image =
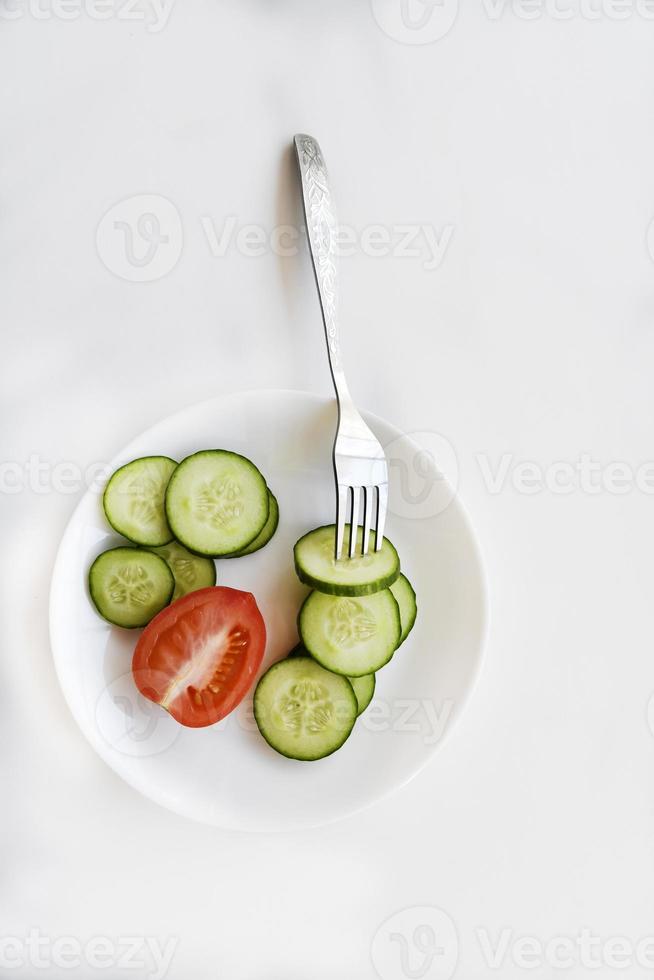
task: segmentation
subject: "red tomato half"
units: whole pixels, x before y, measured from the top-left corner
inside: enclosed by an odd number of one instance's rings
[[[227,715],[243,700],[253,681],[262,661],[266,639],[265,623],[252,594],[225,587],[210,587],[187,594],[164,609],[146,627],[136,646],[132,666],[135,683],[145,697],[163,707],[182,725],[198,728],[214,724]]]

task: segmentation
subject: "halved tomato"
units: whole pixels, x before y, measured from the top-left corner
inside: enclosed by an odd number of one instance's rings
[[[225,587],[210,587],[187,594],[164,609],[146,627],[137,644],[133,657],[132,670],[137,687],[146,698],[161,705],[182,725],[197,728],[214,724],[227,715],[242,701],[254,680],[262,660],[266,641],[265,623],[252,594]]]

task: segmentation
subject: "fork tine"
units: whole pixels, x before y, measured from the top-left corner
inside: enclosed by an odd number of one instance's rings
[[[388,500],[388,484],[382,484],[377,487],[377,507],[376,526],[375,551],[381,550],[383,542],[385,524]]]
[[[362,555],[367,555],[369,550],[369,543],[372,521],[372,516],[374,496],[374,487],[367,486],[363,488],[364,490],[364,509],[363,528],[362,551]]]
[[[349,558],[354,556],[356,549],[359,522],[360,500],[360,487],[352,486],[352,515],[350,525]]]
[[[340,559],[343,547],[344,535],[347,514],[347,510],[349,491],[348,487],[338,483],[337,490],[336,527],[335,556],[336,560]]]

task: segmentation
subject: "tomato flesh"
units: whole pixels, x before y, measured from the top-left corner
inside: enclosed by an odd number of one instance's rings
[[[266,642],[265,624],[252,593],[224,587],[208,587],[183,596],[159,613],[144,630],[134,652],[132,667],[135,684],[145,697],[163,707],[182,725],[195,728],[205,727],[216,723],[236,708],[251,687],[262,661]]]

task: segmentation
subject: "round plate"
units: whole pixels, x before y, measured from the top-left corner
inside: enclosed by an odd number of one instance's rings
[[[463,508],[429,456],[391,425],[367,413],[365,418],[386,449],[390,465],[390,506],[385,532],[398,548],[403,568],[416,590],[420,610],[414,630],[388,666],[379,672],[374,700],[341,750],[321,762],[301,763],[277,755],[260,736],[253,721],[251,694],[233,714],[214,727],[199,730],[183,729],[162,709],[141,697],[131,679],[131,657],[139,632],[111,627],[98,617],[89,600],[86,583],[89,566],[97,554],[118,541],[102,515],[100,486],[87,491],[67,527],[56,562],[51,593],[50,624],[56,670],[67,702],[82,731],[99,755],[134,788],[171,810],[202,822],[243,830],[281,830],[320,825],[356,811],[405,783],[425,765],[459,718],[479,673],[486,631],[487,607],[485,579],[476,539]],[[258,391],[220,397],[182,411],[139,436],[112,462],[112,470],[132,458],[162,453],[178,460],[202,448],[230,448],[255,460],[280,503],[280,527],[267,547],[255,555],[218,562],[218,583],[254,592],[267,624],[268,642],[264,668],[285,655],[297,642],[296,615],[307,590],[297,581],[293,566],[292,544],[307,530],[334,519],[334,492],[331,454],[336,418],[334,401],[296,391]],[[420,473],[419,493],[409,482]]]

